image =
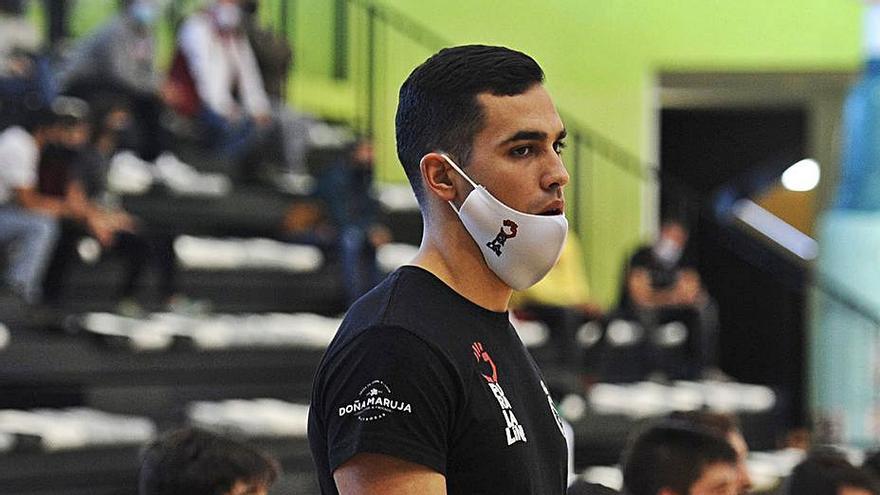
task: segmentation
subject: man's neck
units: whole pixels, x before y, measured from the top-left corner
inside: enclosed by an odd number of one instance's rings
[[[501,281],[487,265],[478,247],[458,219],[447,217],[436,221],[439,228],[432,228],[426,223],[419,253],[411,263],[430,272],[459,294],[477,305],[492,311],[502,312],[507,311],[512,289]]]

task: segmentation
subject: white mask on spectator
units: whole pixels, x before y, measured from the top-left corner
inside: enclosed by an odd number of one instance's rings
[[[131,4],[129,8],[129,14],[140,26],[151,26],[155,20],[157,13],[156,5],[153,2],[145,0],[137,0]]]
[[[568,223],[563,214],[549,216],[528,214],[512,209],[491,195],[484,186],[476,184],[445,154],[440,154],[452,167],[474,187],[458,209],[450,202],[466,229],[477,244],[489,268],[506,284],[513,289],[520,290],[530,287],[542,279],[558,261],[567,235]]]
[[[219,3],[214,6],[213,13],[215,21],[220,29],[229,31],[237,29],[241,22],[241,12],[240,8],[237,4],[225,3]]]
[[[661,237],[653,249],[655,257],[665,265],[670,266],[678,262],[682,254],[682,248],[674,241],[665,237]]]

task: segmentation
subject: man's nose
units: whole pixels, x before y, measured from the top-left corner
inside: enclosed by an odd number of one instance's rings
[[[542,179],[542,188],[545,189],[562,188],[569,182],[570,178],[569,174],[563,162],[562,158],[554,154],[552,163],[548,165],[550,167]]]

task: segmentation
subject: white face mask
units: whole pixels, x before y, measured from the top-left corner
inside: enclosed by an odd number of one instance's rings
[[[221,3],[214,6],[214,17],[216,22],[220,29],[225,30],[233,30],[238,28],[241,21],[241,11],[238,5],[236,4]]]
[[[668,238],[662,237],[655,246],[653,250],[656,258],[664,264],[670,266],[678,262],[682,254],[682,249],[676,242]]]
[[[475,183],[445,154],[441,154],[448,163],[474,187],[462,204],[460,209],[450,202],[465,227],[478,246],[486,262],[492,271],[511,288],[521,290],[530,287],[542,279],[558,261],[567,235],[568,224],[564,214],[549,216],[523,213],[513,209],[496,199],[482,186]]]

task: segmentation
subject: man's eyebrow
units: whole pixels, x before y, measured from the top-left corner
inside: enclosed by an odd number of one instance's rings
[[[548,135],[545,131],[521,130],[516,133],[502,142],[501,145],[519,141],[538,141],[547,139]],[[565,138],[567,134],[566,130],[564,129],[558,134],[557,141]]]
[[[522,130],[517,132],[513,135],[506,139],[501,143],[502,145],[519,141],[536,141],[543,140],[547,138],[547,133],[540,131],[534,131]]]

